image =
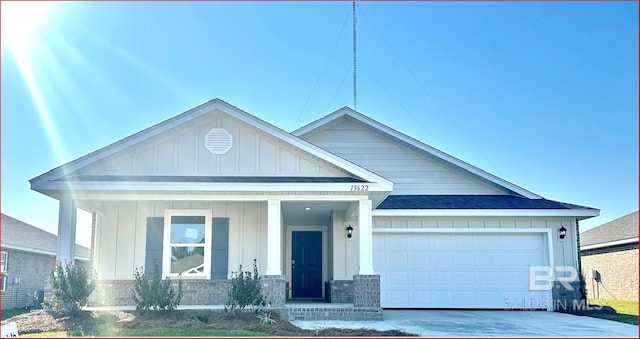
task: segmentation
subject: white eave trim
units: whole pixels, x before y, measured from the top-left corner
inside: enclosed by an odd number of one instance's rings
[[[56,252],[38,249],[23,246],[10,244],[3,244],[1,245],[2,249],[9,249],[23,251],[32,253],[48,255],[56,257]],[[76,256],[75,257],[76,261],[77,260],[89,261],[90,259],[86,257]]]
[[[377,217],[429,217],[433,216],[442,217],[535,217],[594,217],[600,215],[598,210],[557,209],[377,209],[372,212],[372,216]]]
[[[636,237],[634,238],[626,239],[608,242],[584,246],[580,246],[580,251],[595,249],[614,246],[627,244],[634,243],[638,243],[639,239],[640,238]]]
[[[292,132],[295,136],[300,136],[342,116],[348,116],[394,137],[408,144],[458,167],[475,175],[491,182],[506,189],[531,199],[538,199],[543,197],[507,181],[446,153],[406,135],[375,120],[353,110],[345,106],[344,108],[317,120]]]
[[[191,183],[169,182],[96,182],[88,181],[84,182],[51,181],[42,184],[35,190],[42,191],[120,191],[188,191],[197,192],[201,191],[214,192],[281,192],[285,191],[294,192],[348,192],[361,194],[369,192],[389,192],[394,188],[386,186],[386,183],[369,183],[365,182],[341,183],[224,183],[206,182]],[[354,186],[362,186],[367,185],[367,191],[360,191],[354,190]]]

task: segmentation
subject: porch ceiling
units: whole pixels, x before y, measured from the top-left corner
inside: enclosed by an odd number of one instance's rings
[[[332,211],[337,210],[346,210],[353,201],[287,201],[282,203],[283,220],[286,225],[310,225],[319,223],[326,223],[331,216]],[[311,208],[308,210],[305,208]]]

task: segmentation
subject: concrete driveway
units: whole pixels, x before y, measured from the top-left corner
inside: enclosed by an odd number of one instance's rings
[[[606,320],[589,317],[542,311],[512,311],[440,310],[383,310],[384,321],[292,321],[296,326],[307,329],[316,329],[324,327],[347,328],[368,328],[380,330],[389,330],[396,329],[426,337],[471,337],[475,336],[490,337],[632,337],[639,338],[638,326]]]

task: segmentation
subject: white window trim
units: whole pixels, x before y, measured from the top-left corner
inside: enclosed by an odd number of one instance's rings
[[[7,272],[8,253],[8,252],[3,251],[2,250],[1,255],[5,257],[4,260],[4,266],[2,270],[2,272]]]
[[[3,292],[6,290],[7,276],[5,275],[8,270],[7,268],[8,264],[8,252],[2,251],[1,254],[4,258],[4,266],[1,273],[1,279],[2,279],[0,283],[1,285],[1,291]]]
[[[203,209],[169,209],[164,212],[163,252],[162,272],[164,277],[175,278],[180,277],[184,279],[211,279],[211,258],[212,224],[212,211]],[[205,216],[205,232],[204,255],[204,273],[200,274],[192,274],[182,275],[171,273],[171,247],[170,243],[171,229],[171,216]]]

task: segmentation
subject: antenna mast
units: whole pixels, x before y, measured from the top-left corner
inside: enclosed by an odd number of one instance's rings
[[[356,3],[357,2],[353,1],[353,92],[354,110],[357,111],[357,65],[356,42]]]

